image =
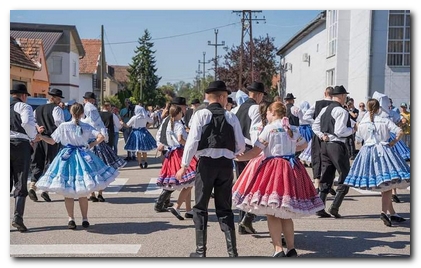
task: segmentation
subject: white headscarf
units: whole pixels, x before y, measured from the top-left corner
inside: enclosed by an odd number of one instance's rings
[[[134,111],[135,116],[137,116],[139,118],[146,118],[148,115],[146,111],[142,106],[138,105],[136,105]]]

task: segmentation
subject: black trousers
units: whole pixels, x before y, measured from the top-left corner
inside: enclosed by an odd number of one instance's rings
[[[31,159],[31,155],[33,151],[32,147],[28,141],[23,139],[11,139],[10,142],[10,193],[14,185],[15,189],[13,193],[15,198],[19,196],[26,197],[28,194],[27,186],[27,182],[29,174],[30,163]]]
[[[193,208],[193,219],[196,230],[204,230],[207,228],[208,216],[208,207],[212,189],[214,192],[214,198],[216,213],[222,232],[233,230],[235,230],[234,223],[234,215],[232,211],[232,188],[233,178],[232,159],[222,158],[214,159],[207,157],[200,157],[197,164],[195,184],[195,204]]]
[[[43,141],[38,141],[36,145],[32,159],[31,168],[32,175],[31,182],[37,182],[39,178],[43,175],[48,166],[53,160],[58,153],[61,145],[58,143],[51,145]]]
[[[341,185],[344,181],[349,172],[350,168],[350,163],[348,155],[348,151],[346,145],[341,142],[322,142],[321,147],[322,173],[320,183],[328,186],[326,190],[324,189],[322,190],[328,191],[332,185],[334,180],[336,171],[338,171],[339,175],[338,183]]]
[[[320,179],[322,171],[321,150],[321,141],[317,135],[313,134],[312,138],[311,149],[311,162],[312,166],[313,178],[318,178]]]

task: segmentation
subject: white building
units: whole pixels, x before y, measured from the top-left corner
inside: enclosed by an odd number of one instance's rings
[[[394,105],[398,106],[402,102],[410,102],[410,12],[405,10],[328,10],[321,12],[318,16],[280,48],[277,53],[281,58],[281,76],[280,91],[282,96],[292,92],[296,97],[296,105],[305,100],[311,103],[323,98],[324,89],[328,86],[343,85],[354,99],[357,107],[358,102],[367,100],[376,91],[386,94],[393,99]]]

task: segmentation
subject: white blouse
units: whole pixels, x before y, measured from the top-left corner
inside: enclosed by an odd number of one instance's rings
[[[65,146],[68,145],[80,146],[84,146],[88,145],[88,141],[94,140],[100,132],[87,123],[79,122],[79,127],[73,120],[71,121],[62,123],[52,134],[51,137],[57,142],[55,143],[60,143]]]
[[[400,132],[401,128],[399,127],[388,118],[384,116],[383,112],[374,115],[374,124],[370,120],[370,114],[368,111],[361,120],[358,126],[358,129],[356,133],[356,137],[360,139],[364,140],[364,145],[368,145],[377,144],[381,142],[387,142],[390,137],[390,131],[396,134]]]
[[[168,123],[166,134],[167,138],[168,145],[171,147],[180,145],[180,143],[178,141],[178,137],[181,135],[184,140],[187,140],[187,135],[188,135],[183,124],[180,120],[178,120],[174,122],[174,129],[172,132],[171,127],[171,122]]]
[[[255,143],[255,146],[257,146],[263,150],[265,157],[291,155],[295,154],[297,145],[300,145],[306,142],[299,132],[299,128],[295,126],[290,126],[290,128],[293,133],[293,138],[289,137],[288,133],[284,130],[283,125],[281,119],[277,119],[265,127]],[[261,142],[268,142],[267,147]]]

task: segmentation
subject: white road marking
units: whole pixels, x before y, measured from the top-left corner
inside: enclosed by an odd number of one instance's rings
[[[37,245],[33,244],[31,245],[10,245],[10,256],[12,257],[15,255],[44,255],[49,254],[54,255],[83,254],[85,255],[88,254],[137,254],[141,247],[141,244],[134,244],[130,245],[124,244],[65,244]]]
[[[127,182],[130,179],[128,178],[116,178],[114,182],[110,183],[110,185],[106,188],[105,188],[104,192],[107,194],[118,194],[119,192],[122,188]]]
[[[351,188],[354,190],[360,193],[360,194],[367,195],[381,195],[381,193],[379,192],[372,191],[359,189],[357,188]]]
[[[144,194],[155,195],[159,195],[162,191],[163,190],[159,187],[158,187],[156,183],[157,179],[158,178],[151,178],[151,179],[145,192],[144,193]]]

